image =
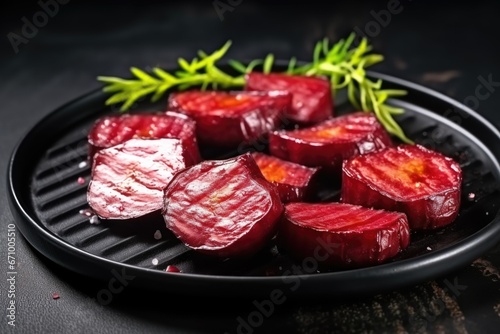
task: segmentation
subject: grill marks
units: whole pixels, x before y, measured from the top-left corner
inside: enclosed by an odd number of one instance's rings
[[[129,139],[147,139],[174,138],[182,140],[188,155],[194,162],[198,162],[201,158],[199,153],[195,130],[196,126],[194,120],[187,116],[180,113],[172,112],[168,111],[163,113],[156,112],[152,113],[113,115],[100,118],[94,123],[88,134],[89,150],[89,156],[91,157],[99,150],[120,144]]]
[[[456,180],[454,176],[443,162],[436,159],[431,162],[419,158],[404,149],[400,151],[389,151],[384,155],[379,155],[380,159],[375,163],[367,165],[363,164],[358,165],[359,174],[364,175],[372,187],[376,188],[381,192],[388,187],[393,190],[396,197],[401,198],[411,194],[417,198],[424,196],[430,193],[440,192],[443,188],[455,186]],[[386,184],[383,188],[380,185],[379,179],[385,180]],[[437,174],[436,170],[444,172]],[[433,166],[434,170],[429,169]]]
[[[327,229],[331,231],[340,230],[347,228],[354,229],[361,226],[366,226],[368,229],[380,227],[384,223],[383,219],[387,216],[383,213],[385,212],[372,210],[368,211],[364,211],[359,210],[359,207],[337,205],[333,210],[321,210],[320,212],[313,210],[306,210],[305,207],[302,211],[294,213],[294,218],[300,221],[315,222],[314,224],[315,228]],[[318,214],[320,214],[321,220],[318,220]],[[369,228],[366,222],[370,221]]]

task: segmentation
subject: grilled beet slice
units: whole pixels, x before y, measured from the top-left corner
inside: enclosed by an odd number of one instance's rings
[[[196,135],[196,125],[193,119],[183,114],[175,112],[168,111],[163,113],[157,112],[130,114],[113,115],[105,116],[97,120],[93,125],[88,134],[89,150],[89,157],[92,158],[93,154],[101,149],[111,147],[133,138],[153,139],[162,138],[175,138],[183,140],[188,155],[194,163],[201,161]]]
[[[457,215],[459,210],[461,194],[462,172],[458,163],[438,152],[430,150],[419,145],[401,145],[363,156],[358,156],[346,161],[343,167],[341,197],[343,202],[383,209],[403,212],[407,215],[411,229],[431,229],[441,227],[453,222]]]
[[[277,91],[268,92],[226,91],[184,91],[172,93],[169,97],[168,106],[169,110],[173,110],[184,113],[195,119],[197,126],[197,135],[200,143],[220,147],[236,147],[240,144],[250,142],[277,128],[283,119],[283,114],[290,108],[292,95],[287,92]]]
[[[176,175],[165,190],[163,213],[166,225],[185,245],[199,252],[216,257],[231,258],[246,258],[256,253],[268,244],[275,234],[283,209],[277,190],[263,176],[251,155],[248,153],[237,157],[223,160],[207,160],[184,170]]]
[[[410,244],[410,231],[406,215],[402,213],[377,210],[349,204],[331,202],[329,203],[290,203],[285,205],[285,213],[277,237],[279,244],[294,257],[300,260],[308,259],[314,259],[320,268],[339,268],[368,266],[383,263],[397,255]]]
[[[271,154],[285,160],[312,167],[322,167],[327,170],[332,171],[340,175],[341,166],[343,160],[360,154],[364,154],[379,150],[388,146],[393,146],[388,134],[373,114],[362,112],[357,112],[326,120],[313,126],[300,129],[273,131],[269,136],[269,150]]]
[[[281,200],[285,203],[289,202],[304,201],[310,199],[315,189],[314,180],[318,172],[318,168],[314,168],[308,167],[287,161],[281,159],[273,156],[258,152],[253,152],[252,155],[265,178],[277,187]]]
[[[298,75],[292,75],[277,73],[266,74],[257,72],[253,72],[246,75],[246,89],[255,91],[283,90],[292,93],[292,107],[289,112],[285,115],[288,120],[302,124],[310,124],[322,121],[334,115],[334,111],[331,86],[329,81],[322,77],[318,77]]]
[[[137,218],[161,209],[163,204],[163,189],[172,178],[174,173],[190,165],[190,161],[186,156],[187,152],[181,140],[167,138],[165,139],[131,139],[122,143],[109,148],[102,149],[94,155],[91,176],[87,194],[88,202],[93,211],[100,217],[106,219],[115,219],[119,220]]]

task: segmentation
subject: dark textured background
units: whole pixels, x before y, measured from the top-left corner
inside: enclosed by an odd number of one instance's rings
[[[22,33],[23,17],[30,19],[41,7],[36,1],[24,1],[2,8],[0,24],[0,176],[0,267],[6,272],[7,224],[14,222],[7,205],[6,172],[9,157],[15,145],[35,122],[61,105],[101,85],[95,80],[98,75],[128,76],[128,67],[172,66],[179,56],[191,58],[199,48],[210,52],[230,38],[234,44],[228,56],[239,59],[257,58],[271,51],[279,58],[296,57],[309,60],[314,42],[326,36],[333,40],[344,37],[356,26],[363,30],[366,24],[376,19],[372,13],[387,9],[388,1],[342,2],[326,5],[319,1],[306,1],[291,5],[284,1],[243,1],[220,20],[211,1],[190,2],[174,5],[164,1],[85,1],[73,1],[60,6],[57,14],[15,53],[7,37],[8,32]],[[35,333],[94,333],[236,332],[237,316],[244,316],[254,308],[250,300],[215,306],[216,300],[195,301],[128,290],[118,295],[110,305],[102,306],[94,300],[103,283],[84,279],[46,260],[17,235],[17,328],[7,326],[5,311],[1,311],[0,332]],[[259,330],[271,332],[324,333],[330,332],[439,333],[495,333],[500,326],[500,245],[469,266],[448,276],[407,289],[359,299],[306,304],[288,303],[281,305]],[[475,94],[479,76],[500,81],[500,53],[497,45],[500,35],[497,4],[484,1],[430,3],[425,1],[400,1],[401,10],[371,40],[376,50],[386,56],[385,61],[372,69],[426,85],[462,102]],[[495,87],[490,96],[473,108],[500,127],[500,87]],[[445,288],[445,280],[458,282],[467,288],[458,297]],[[7,301],[5,279],[1,278],[0,305],[5,310]],[[52,300],[52,292],[59,293],[60,299]]]

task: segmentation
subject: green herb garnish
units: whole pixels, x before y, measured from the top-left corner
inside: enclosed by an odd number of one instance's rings
[[[405,95],[406,90],[382,89],[382,80],[373,81],[366,76],[366,68],[383,60],[383,55],[370,53],[372,49],[366,38],[362,39],[358,46],[354,46],[355,34],[351,33],[348,37],[331,45],[326,38],[315,45],[312,62],[304,64],[298,64],[295,58],[290,59],[285,73],[304,75],[321,75],[329,78],[334,96],[340,89],[347,89],[347,94],[350,102],[355,108],[368,112],[373,112],[388,132],[407,143],[413,143],[406,135],[394,119],[393,115],[402,114],[404,109],[394,107],[387,104],[389,98]],[[154,67],[150,73],[132,66],[131,71],[135,78],[131,79],[126,79],[115,77],[99,76],[98,80],[106,84],[102,91],[113,94],[106,100],[106,105],[121,103],[120,111],[124,112],[130,109],[135,102],[144,97],[152,94],[151,101],[156,102],[168,91],[174,87],[179,90],[184,90],[191,87],[199,87],[203,89],[224,89],[241,87],[245,86],[245,74],[258,69],[266,74],[273,70],[275,60],[272,54],[267,55],[264,59],[257,59],[246,64],[230,59],[228,63],[238,74],[234,76],[220,69],[216,64],[225,56],[231,45],[231,41],[227,41],[222,47],[211,54],[199,50],[198,55],[189,62],[181,57],[178,61],[179,67],[177,71],[170,73],[158,67]]]

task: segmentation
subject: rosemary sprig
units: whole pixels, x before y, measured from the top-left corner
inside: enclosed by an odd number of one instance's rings
[[[99,76],[98,80],[106,84],[102,91],[114,94],[105,101],[106,105],[110,105],[118,103],[123,103],[120,109],[123,112],[127,111],[137,100],[145,96],[152,94],[151,102],[156,102],[169,90],[176,87],[181,91],[194,86],[200,86],[202,90],[210,87],[214,89],[221,88],[226,88],[245,85],[245,81],[243,76],[234,77],[226,73],[217,67],[216,63],[224,56],[231,45],[231,41],[227,41],[220,49],[209,55],[202,51],[198,51],[199,58],[194,58],[190,63],[182,58],[177,59],[180,69],[173,73],[169,73],[158,67],[154,67],[151,74],[135,67],[131,67],[131,72],[135,77],[135,79],[124,79],[115,77]]]
[[[340,89],[347,89],[347,94],[350,102],[355,108],[368,112],[373,112],[388,132],[407,143],[414,143],[404,133],[392,116],[403,113],[403,109],[391,106],[387,103],[390,98],[405,95],[406,90],[382,89],[382,80],[373,81],[366,76],[366,68],[379,62],[383,61],[383,55],[371,53],[372,49],[366,38],[362,39],[358,46],[352,46],[356,35],[353,33],[346,38],[331,45],[326,38],[315,45],[312,61],[298,66],[296,58],[291,58],[285,73],[304,75],[320,75],[329,78],[334,96]],[[237,60],[229,60],[228,64],[240,74],[234,76],[227,73],[217,67],[217,63],[227,52],[231,45],[231,41],[227,41],[223,47],[209,55],[202,51],[198,51],[198,57],[189,62],[182,58],[178,59],[179,69],[173,73],[169,73],[160,68],[156,67],[149,73],[134,67],[130,69],[136,79],[127,79],[99,76],[98,80],[106,84],[103,90],[113,95],[106,101],[106,105],[123,103],[120,109],[124,113],[139,99],[151,94],[153,102],[158,100],[169,90],[175,87],[180,90],[196,86],[202,89],[232,88],[245,86],[245,74],[258,69],[266,74],[273,70],[275,60],[273,55],[269,54],[263,59],[254,60],[245,65]]]

